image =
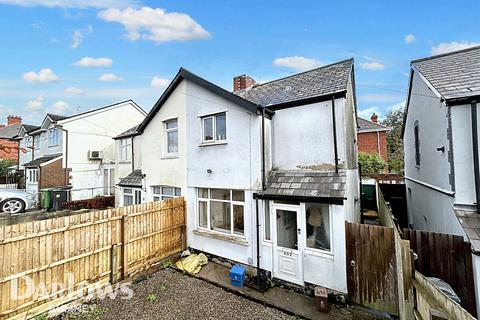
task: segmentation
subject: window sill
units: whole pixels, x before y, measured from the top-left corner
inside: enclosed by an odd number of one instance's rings
[[[241,237],[237,236],[230,235],[218,233],[219,232],[206,231],[208,230],[195,229],[197,230],[193,230],[193,234],[209,237],[220,240],[225,241],[226,241],[238,244],[248,246],[249,244],[247,240]]]
[[[119,163],[117,164],[129,164],[133,163],[129,160],[121,160],[117,162]]]
[[[178,159],[179,157],[179,155],[177,154],[172,155],[174,154],[170,155],[166,155],[160,158],[163,160],[170,159]]]
[[[203,147],[219,145],[225,145],[229,142],[225,141],[220,141],[218,142],[203,142],[198,145],[198,147]]]
[[[319,257],[333,260],[334,256],[333,252],[329,251],[326,251],[318,249],[308,248],[308,247],[304,249],[305,256],[306,254],[307,258],[308,256]]]

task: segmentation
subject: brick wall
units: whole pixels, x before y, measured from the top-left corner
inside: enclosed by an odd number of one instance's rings
[[[40,167],[39,180],[39,189],[45,188],[65,186],[65,171],[62,166],[62,158],[55,161],[44,166]]]
[[[8,159],[14,161],[16,164],[18,161],[18,150],[17,148],[19,144],[17,141],[13,141],[6,139],[0,139],[0,159]]]
[[[377,132],[373,132],[359,133],[357,134],[358,140],[358,148],[359,152],[363,152],[373,154],[373,153],[378,154],[378,139],[380,142],[380,156],[386,161],[388,160],[387,141],[387,135],[386,137],[387,132],[383,131],[379,132],[379,136],[377,139]]]

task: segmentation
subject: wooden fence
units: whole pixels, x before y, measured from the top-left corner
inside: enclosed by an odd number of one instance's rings
[[[426,276],[439,278],[450,284],[460,299],[463,307],[474,316],[477,315],[472,263],[471,246],[469,242],[464,242],[463,237],[454,235],[408,229],[404,229],[403,238],[409,240],[411,249],[417,254],[418,258],[415,262],[415,268],[421,273]]]
[[[86,293],[87,289],[103,284],[114,283],[131,275],[167,257],[184,249],[186,245],[185,223],[186,219],[185,202],[182,197],[159,202],[155,202],[64,217],[0,227],[0,319],[16,316],[23,319],[45,311],[57,305],[75,300],[79,293]],[[36,294],[30,296],[23,294],[33,287],[37,290]],[[12,286],[16,286],[18,295],[14,296],[11,290]],[[25,277],[29,277],[30,281],[25,281]]]

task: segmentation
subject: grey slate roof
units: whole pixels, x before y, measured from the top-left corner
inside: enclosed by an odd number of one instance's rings
[[[368,120],[358,117],[357,118],[358,130],[356,130],[360,133],[362,132],[381,131],[390,131],[390,128],[389,128],[385,126]]]
[[[113,139],[117,140],[118,139],[130,137],[136,135],[138,133],[138,129],[137,131],[139,125],[137,125],[121,133],[113,138]]]
[[[345,198],[345,190],[346,176],[345,172],[340,171],[337,173],[329,171],[323,171],[298,170],[294,171],[272,171],[267,180],[267,187],[263,195],[293,196],[306,197],[331,198]]]
[[[473,248],[476,252],[480,252],[480,214],[473,211],[459,210],[455,210],[455,213],[469,240]]]
[[[265,83],[256,85],[249,90],[242,94],[245,99],[263,106],[271,106],[300,100],[342,92],[346,91],[353,65],[353,59],[349,59],[308,71]]]
[[[39,126],[24,124],[22,125],[24,126],[27,133],[34,131],[40,128]]]
[[[17,135],[19,130],[22,125],[23,124],[12,124],[14,125],[7,126],[0,128],[0,138],[7,139],[11,139]]]
[[[57,121],[66,119],[72,116],[66,116],[51,114],[47,114],[47,116],[49,116],[53,121]]]
[[[119,182],[118,184],[119,186],[130,187],[142,187],[142,180],[143,176],[141,170],[138,170],[138,169],[133,171]]]
[[[445,99],[463,98],[480,94],[480,46],[471,48],[418,60],[412,61],[412,64],[430,83]]]
[[[44,163],[56,158],[62,155],[63,154],[51,154],[53,155],[49,155],[42,157],[38,158],[24,164],[24,167],[37,167]]]

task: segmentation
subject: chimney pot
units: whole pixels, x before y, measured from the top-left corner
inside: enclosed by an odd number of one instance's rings
[[[378,115],[377,117],[376,113],[373,113],[371,117],[371,121],[375,123],[377,123],[378,119]]]
[[[256,81],[251,77],[245,74],[243,75],[237,76],[233,78],[233,92],[235,93],[239,91],[251,89],[249,88],[253,87],[256,83]]]
[[[18,116],[9,115],[7,118],[7,126],[13,125],[16,124],[21,124],[22,122],[22,118]]]

